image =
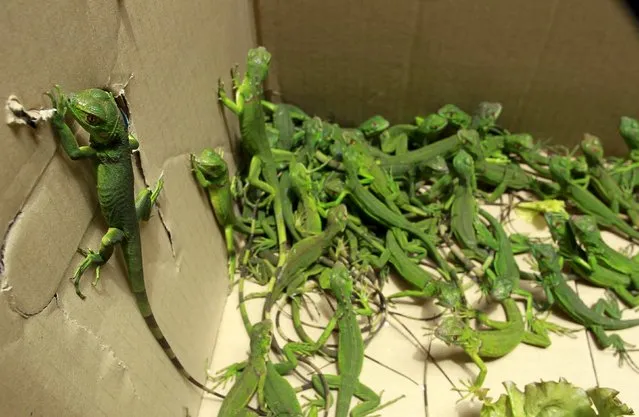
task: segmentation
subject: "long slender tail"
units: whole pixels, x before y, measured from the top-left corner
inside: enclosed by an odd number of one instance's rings
[[[132,292],[136,298],[136,302],[141,313],[149,329],[162,349],[178,371],[189,381],[197,387],[208,393],[223,399],[225,396],[207,387],[189,374],[177,357],[168,342],[161,330],[153,314],[147,294],[144,282],[144,278],[141,251],[139,240],[132,239],[123,245],[123,249],[128,271],[128,277]]]

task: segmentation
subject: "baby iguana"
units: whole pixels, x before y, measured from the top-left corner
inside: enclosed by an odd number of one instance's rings
[[[590,182],[597,194],[605,203],[609,204],[613,212],[619,213],[621,209],[625,211],[632,221],[635,227],[639,226],[639,205],[634,199],[631,193],[625,194],[619,184],[613,177],[611,173],[606,169],[603,148],[600,140],[595,136],[586,133],[580,145],[589,167]]]
[[[480,372],[474,381],[461,381],[470,395],[474,395],[481,399],[486,399],[487,389],[482,388],[487,372],[487,368],[482,358],[500,358],[510,353],[521,343],[543,348],[550,346],[551,342],[544,326],[536,326],[537,321],[533,321],[531,331],[526,330],[526,323],[515,301],[511,298],[506,298],[500,302],[506,314],[506,322],[490,320],[485,313],[472,310],[457,315],[447,316],[438,326],[435,330],[435,336],[449,345],[455,345],[462,348],[479,368]],[[489,330],[475,330],[462,320],[463,317],[474,317],[481,323],[489,327]]]
[[[453,167],[459,183],[455,186],[450,208],[451,217],[450,224],[451,230],[456,240],[468,256],[483,261],[488,257],[487,251],[481,245],[496,249],[496,242],[485,226],[478,218],[478,204],[474,194],[477,190],[477,183],[475,175],[473,158],[464,150],[460,150],[453,159]]]
[[[171,348],[158,325],[151,308],[144,279],[142,251],[139,227],[139,220],[148,220],[153,205],[163,184],[161,177],[155,190],[146,190],[141,192],[136,200],[134,192],[134,177],[131,154],[139,145],[136,139],[128,134],[126,121],[115,101],[112,94],[101,89],[89,89],[65,96],[58,85],[48,94],[56,110],[51,122],[59,137],[62,147],[67,155],[74,160],[89,158],[94,161],[96,169],[97,191],[100,208],[108,226],[108,230],[102,238],[99,251],[88,250],[84,259],[76,269],[74,275],[74,284],[78,295],[83,298],[79,288],[80,279],[88,268],[96,266],[96,282],[99,278],[99,268],[108,262],[112,255],[116,245],[120,245],[123,251],[127,273],[127,280],[136,300],[137,305],[149,329],[165,353],[179,372],[192,383],[201,389],[218,396],[219,394],[207,388],[188,373]],[[64,120],[68,112],[90,135],[88,146],[79,146],[73,133]]]
[[[639,239],[639,232],[631,227],[606,205],[594,195],[577,184],[571,177],[571,170],[572,162],[566,157],[554,155],[549,160],[549,167],[552,178],[558,183],[561,188],[562,192],[582,213],[591,215],[596,219],[598,224],[605,227],[611,227],[635,239]]]
[[[593,216],[577,216],[575,215],[571,217],[570,223],[577,240],[584,247],[588,263],[592,268],[596,268],[600,264],[606,267],[628,276],[632,282],[635,289],[639,289],[639,263],[635,258],[631,259],[612,248],[604,241],[602,237],[596,221]]]
[[[252,233],[251,227],[245,224],[243,220],[234,211],[228,168],[222,148],[214,149],[206,148],[197,156],[191,154],[191,164],[196,180],[207,192],[218,224],[223,229],[227,248],[229,280],[233,280],[235,275],[236,261],[236,255],[233,231],[238,230],[246,234]],[[253,233],[259,233],[260,229],[255,229]]]
[[[276,164],[267,137],[264,110],[262,106],[263,83],[268,73],[271,55],[264,47],[260,47],[249,50],[247,60],[247,68],[244,78],[240,81],[236,67],[233,74],[233,83],[237,89],[235,101],[229,98],[224,90],[224,86],[221,80],[219,81],[218,92],[219,100],[239,117],[243,146],[251,157],[248,179],[251,184],[272,196],[273,206],[275,216],[279,249],[279,255],[278,266],[282,266],[286,259],[287,253],[287,235],[283,215],[282,202],[276,168]],[[266,181],[259,180],[260,172]]]
[[[563,260],[552,245],[546,244],[532,244],[532,253],[538,265],[540,281],[546,295],[548,307],[555,304],[576,323],[582,325],[593,334],[601,348],[613,347],[619,358],[620,364],[624,361],[628,362],[633,370],[639,371],[637,366],[629,355],[625,342],[618,334],[607,335],[604,330],[621,330],[639,325],[639,319],[629,320],[620,320],[605,315],[610,308],[610,302],[606,300],[599,300],[591,310],[567,283],[562,275]],[[613,311],[619,310],[613,307]]]
[[[588,255],[577,242],[574,231],[579,225],[572,224],[569,220],[569,216],[561,213],[545,213],[544,216],[553,239],[559,247],[559,253],[564,259],[565,263],[570,269],[574,273],[587,282],[593,285],[611,290],[625,303],[631,307],[639,306],[639,296],[634,296],[629,289],[633,284],[629,275],[621,273],[598,262],[592,264],[587,261]],[[614,314],[613,318],[621,318]]]
[[[290,293],[295,292],[299,285],[300,273],[315,263],[332,242],[336,235],[344,231],[348,220],[348,212],[346,206],[341,204],[327,211],[327,226],[321,233],[309,236],[295,243],[290,250],[290,258],[278,272],[275,281],[272,286],[272,290],[267,294],[263,310],[263,318],[270,318],[270,311],[284,290]]]
[[[266,380],[268,356],[271,344],[273,326],[271,320],[264,320],[252,327],[250,335],[250,351],[248,360],[239,377],[225,397],[220,409],[218,413],[218,417],[249,417],[258,416],[258,414],[247,409],[248,404],[256,392],[260,409],[266,411],[266,402],[264,396],[264,388]]]
[[[356,310],[352,303],[353,283],[348,270],[342,263],[337,262],[330,272],[330,288],[337,301],[337,308],[329,332],[337,324],[339,329],[338,338],[338,357],[337,361],[338,375],[323,375],[330,389],[338,389],[335,417],[348,417],[353,395],[363,401],[351,410],[350,416],[365,416],[379,409],[380,396],[359,381],[364,359],[364,344],[360,328],[357,319],[357,314],[371,314],[366,310]],[[324,392],[323,386],[318,375],[312,375],[312,386],[326,399],[329,394]],[[320,347],[328,338],[325,333],[317,343]]]

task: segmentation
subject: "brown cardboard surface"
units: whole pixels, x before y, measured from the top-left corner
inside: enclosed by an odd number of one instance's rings
[[[49,101],[41,94],[58,82],[66,92],[125,81],[131,72],[135,76],[127,89],[134,130],[141,143],[142,176],[137,169],[136,189],[153,184],[163,171],[166,183],[150,222],[141,225],[146,281],[156,319],[179,358],[194,376],[203,381],[224,308],[227,283],[222,240],[206,199],[191,177],[188,154],[209,146],[223,146],[229,151],[228,136],[216,99],[217,78],[226,74],[233,63],[244,61],[246,51],[254,42],[252,14],[249,2],[227,0],[167,4],[136,1],[82,1],[58,0],[44,4],[18,0],[7,1],[0,16],[0,37],[3,41],[0,88],[2,100],[15,93],[27,108],[49,107]],[[93,179],[89,161],[72,161],[62,153],[47,124],[32,133],[27,128],[13,129],[3,124],[0,128],[0,144],[4,150],[0,164],[0,228],[4,245],[0,278],[0,416],[181,416],[187,406],[193,415],[203,394],[186,382],[167,359],[142,320],[125,281],[119,251],[101,271],[101,280],[95,289],[90,284],[91,274],[86,275],[82,288],[88,299],[81,301],[68,280],[80,259],[76,247],[96,248],[105,227],[97,209]]]
[[[621,115],[639,116],[639,91],[628,87],[639,71],[639,33],[623,2],[541,0],[534,2],[499,0],[489,2],[417,0],[351,2],[325,1],[259,1],[260,41],[273,52],[278,71],[279,90],[284,101],[291,101],[320,116],[335,116],[340,123],[357,123],[378,112],[395,122],[410,121],[416,115],[426,113],[449,101],[471,112],[480,100],[499,101],[504,105],[503,122],[509,129],[529,132],[542,139],[551,138],[557,143],[574,145],[586,131],[601,136],[609,153],[625,153],[626,149],[616,131]]]

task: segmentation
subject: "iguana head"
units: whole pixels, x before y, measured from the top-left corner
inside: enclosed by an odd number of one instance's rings
[[[470,126],[471,122],[471,116],[462,110],[457,106],[453,104],[446,104],[440,108],[437,112],[439,115],[447,119],[449,122],[462,128],[466,128]]]
[[[562,268],[561,265],[561,261],[557,250],[550,244],[541,243],[539,244],[532,244],[531,251],[533,256],[537,262],[539,270],[543,277],[552,276],[552,273],[560,272]]]
[[[494,126],[502,111],[503,107],[501,103],[495,102],[480,102],[476,111],[476,117],[478,120],[480,128],[488,128]]]
[[[253,325],[250,332],[250,350],[252,356],[262,356],[268,354],[271,348],[272,331],[273,327],[272,321],[270,319],[266,319]]]
[[[271,55],[265,47],[260,46],[260,47],[250,49],[248,53],[247,59],[246,78],[250,81],[252,85],[260,85],[260,87],[267,77],[271,59]]]
[[[289,163],[289,172],[292,184],[297,188],[308,191],[312,189],[312,180],[309,172],[304,164],[294,159]]]
[[[322,180],[322,192],[330,196],[334,196],[339,195],[342,190],[344,190],[345,185],[343,180],[342,180],[337,172],[333,171],[325,176]]]
[[[545,220],[549,228],[551,235],[554,240],[559,240],[567,231],[567,223],[568,219],[565,214],[561,213],[553,212],[545,212],[544,215]]]
[[[593,216],[587,215],[573,215],[570,219],[570,223],[571,227],[575,234],[578,240],[582,242],[587,241],[597,241],[601,239],[600,231],[596,220]]]
[[[599,138],[593,135],[586,133],[584,135],[584,139],[580,142],[580,147],[588,163],[592,165],[598,165],[602,163],[604,158],[604,152],[603,147]]]
[[[94,89],[83,90],[68,96],[68,108],[71,112],[75,120],[91,135],[90,139],[92,143],[105,145],[111,143],[116,140],[120,140],[122,134],[126,136],[126,124],[112,94],[101,89]]]
[[[534,139],[531,134],[525,133],[520,133],[518,134],[512,134],[504,136],[505,142],[505,147],[511,150],[516,151],[530,151],[536,148],[535,144]]]
[[[453,167],[457,175],[461,178],[465,179],[469,179],[473,175],[474,171],[474,161],[472,157],[469,153],[462,149],[454,156],[453,161]]]
[[[223,152],[221,148],[216,149],[206,148],[197,157],[192,154],[191,161],[193,170],[199,172],[204,177],[207,182],[206,184],[201,184],[201,186],[206,188],[211,187],[221,187],[229,183],[229,179],[228,166],[223,157]]]
[[[305,133],[304,140],[306,146],[313,149],[317,148],[321,140],[323,139],[324,127],[322,120],[318,117],[314,117],[304,120],[302,127]]]
[[[419,164],[419,170],[422,171],[426,170],[435,173],[442,175],[449,173],[449,168],[447,163],[444,157],[440,155],[430,159],[423,163]]]
[[[438,287],[438,294],[436,294],[438,304],[445,308],[455,308],[461,306],[461,294],[459,289],[456,284],[450,282],[440,281]]]
[[[455,316],[447,316],[440,323],[435,330],[434,335],[448,345],[462,345],[468,336],[468,331],[471,330],[461,319]]]
[[[418,126],[419,131],[425,133],[432,133],[441,132],[448,124],[448,119],[440,114],[435,113],[431,113],[424,118]]]
[[[571,160],[567,157],[556,155],[554,155],[549,158],[549,163],[548,165],[550,173],[553,179],[561,184],[567,183],[571,178]]]
[[[620,134],[626,143],[629,148],[635,149],[639,149],[639,120],[630,117],[622,116],[620,121],[619,130]]]
[[[339,305],[343,305],[350,304],[353,290],[353,284],[348,270],[344,264],[338,261],[335,264],[331,270],[329,275],[330,287]]]
[[[377,135],[384,131],[390,126],[390,122],[381,115],[375,115],[360,124],[358,128],[366,137],[373,136]]]
[[[348,219],[348,211],[345,204],[340,204],[328,210],[327,216],[327,220],[328,226],[334,226],[343,231],[346,226]]]

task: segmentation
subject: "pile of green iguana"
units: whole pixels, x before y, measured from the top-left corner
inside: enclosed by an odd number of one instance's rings
[[[80,297],[80,279],[87,269],[105,264],[118,244],[124,251],[130,285],[145,321],[169,358],[191,383],[223,399],[220,417],[258,415],[289,416],[316,415],[334,405],[338,417],[370,415],[386,405],[360,378],[366,344],[384,320],[387,305],[397,298],[431,299],[448,312],[432,333],[443,342],[461,347],[481,370],[474,381],[465,382],[467,393],[487,402],[485,359],[505,356],[522,343],[545,348],[551,345],[549,333],[565,334],[571,331],[537,316],[553,307],[591,332],[602,349],[611,347],[620,358],[638,371],[627,344],[617,335],[605,332],[639,325],[639,320],[624,320],[616,299],[631,307],[639,306],[639,260],[608,245],[600,231],[605,230],[639,241],[639,121],[622,117],[619,130],[630,150],[626,158],[605,157],[600,139],[587,134],[579,147],[581,153],[535,140],[527,133],[511,133],[497,123],[503,106],[484,101],[472,115],[450,103],[410,124],[394,124],[378,114],[355,127],[346,127],[307,113],[291,104],[266,101],[263,88],[272,56],[263,46],[249,51],[243,78],[237,66],[232,69],[233,98],[227,94],[221,80],[218,93],[221,103],[239,118],[244,166],[232,177],[221,149],[205,149],[190,158],[196,182],[205,189],[226,242],[229,279],[239,287],[241,314],[251,343],[248,360],[231,366],[213,378],[218,384],[236,378],[229,392],[222,395],[186,373],[155,322],[145,289],[138,221],[148,219],[164,182],[135,196],[131,154],[140,144],[129,131],[128,116],[113,94],[97,88],[66,95],[58,88],[49,94],[56,110],[51,120],[70,159],[90,158],[96,162],[99,204],[109,227],[98,250],[86,250],[73,278]],[[526,200],[519,205],[541,213],[553,237],[550,242],[505,232],[504,218],[490,213],[483,205],[496,203],[506,196]],[[313,341],[300,321],[300,309],[311,292],[335,302],[334,312],[319,338]],[[337,359],[337,375],[317,373],[297,389],[283,376],[294,371],[300,360],[308,364],[315,354]],[[507,320],[497,322],[467,303],[463,278],[474,280],[488,300],[502,306]],[[273,335],[276,320],[272,313],[287,301],[299,340],[280,346]],[[266,287],[264,302],[261,321],[251,324],[243,302],[246,279]],[[587,284],[607,289],[608,296],[591,307],[585,304],[565,279],[571,273]],[[89,146],[80,146],[64,120],[69,113],[90,135]],[[528,253],[537,264],[533,273],[521,271],[514,255]],[[383,290],[391,272],[408,289],[388,295]],[[546,302],[536,301],[521,281],[543,287]],[[297,394],[306,388],[317,394],[304,411]],[[326,342],[336,332],[337,348],[333,349]],[[368,317],[366,329],[360,325],[359,316]],[[248,405],[257,396],[258,409]],[[273,351],[283,360],[272,360]]]

